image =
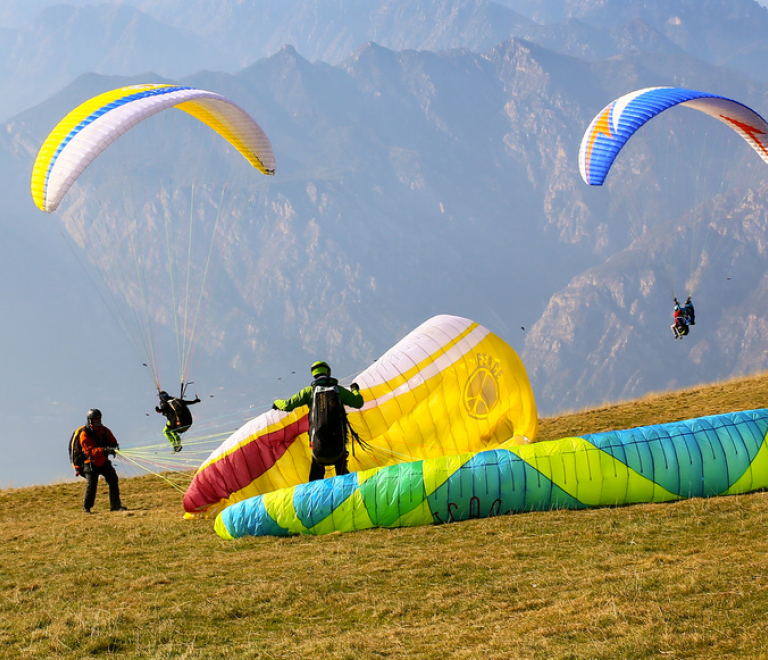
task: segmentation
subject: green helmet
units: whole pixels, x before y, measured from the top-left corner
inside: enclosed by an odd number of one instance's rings
[[[318,376],[323,375],[330,376],[331,372],[331,368],[326,362],[322,361],[315,361],[311,366],[311,373],[314,379],[318,377]]]

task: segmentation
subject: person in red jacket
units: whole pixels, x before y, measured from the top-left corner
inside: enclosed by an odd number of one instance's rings
[[[90,514],[95,501],[99,476],[103,476],[109,487],[110,507],[112,511],[126,511],[121,502],[117,474],[109,458],[114,455],[119,446],[110,429],[102,425],[102,413],[97,409],[90,409],[87,415],[87,424],[81,432],[80,442],[85,459],[84,464],[84,475],[87,482],[83,504],[83,511]]]
[[[676,298],[674,298],[674,322],[671,327],[675,340],[681,339],[689,333],[689,330],[687,318],[685,311],[680,307]]]

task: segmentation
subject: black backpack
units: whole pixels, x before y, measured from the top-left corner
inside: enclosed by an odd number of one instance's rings
[[[347,436],[347,423],[345,410],[340,397],[338,384],[313,384],[312,402],[310,410],[309,429],[310,444],[313,456],[318,463],[325,465],[333,465],[343,456],[346,450]]]
[[[85,455],[82,449],[80,439],[81,434],[86,427],[85,426],[81,426],[73,432],[68,445],[68,454],[70,462],[75,471],[75,476],[79,476],[85,478],[84,470],[85,460]]]
[[[175,427],[186,427],[185,429],[192,425],[192,418],[191,411],[189,411],[188,406],[181,400],[177,398],[170,398],[168,403],[175,415]]]

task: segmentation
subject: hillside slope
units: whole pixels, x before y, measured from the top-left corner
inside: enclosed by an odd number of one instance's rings
[[[221,541],[206,522],[182,520],[178,493],[153,476],[123,480],[123,494],[130,511],[113,515],[105,510],[106,492],[100,492],[94,516],[80,514],[82,482],[0,491],[0,518],[5,538],[0,547],[0,657],[121,658],[382,658],[596,658],[695,657],[701,660],[766,656],[766,643],[756,624],[768,609],[765,535],[754,533],[768,515],[766,494],[582,511],[547,511],[432,527],[372,530],[344,535]],[[767,375],[541,420],[547,438],[768,405]]]

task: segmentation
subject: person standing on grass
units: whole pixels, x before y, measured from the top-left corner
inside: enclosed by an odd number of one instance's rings
[[[96,408],[87,411],[87,423],[80,433],[80,443],[84,457],[84,476],[87,482],[83,502],[83,512],[90,514],[95,501],[99,476],[103,476],[109,487],[110,507],[112,511],[126,511],[121,501],[117,474],[109,458],[114,455],[119,446],[117,441],[109,428],[102,425],[102,413]]]
[[[310,471],[308,477],[309,482],[325,478],[326,467],[333,465],[337,476],[349,474],[347,445],[350,429],[344,406],[360,409],[365,404],[357,383],[352,383],[348,389],[340,385],[336,379],[331,377],[331,368],[325,361],[319,361],[311,364],[312,383],[287,400],[276,400],[273,404],[272,409],[290,412],[301,406],[309,406],[309,438],[312,457]]]

